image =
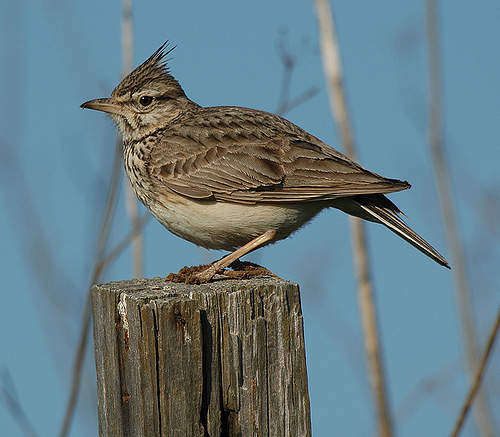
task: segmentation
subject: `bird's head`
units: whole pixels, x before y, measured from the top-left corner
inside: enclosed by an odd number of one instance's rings
[[[110,115],[119,129],[125,141],[141,138],[160,128],[167,126],[170,122],[190,106],[195,104],[187,98],[179,83],[169,72],[165,58],[175,47],[165,51],[168,45],[168,40],[148,59],[124,78],[118,86],[112,92],[110,97],[91,100],[84,103],[80,107],[102,111]]]

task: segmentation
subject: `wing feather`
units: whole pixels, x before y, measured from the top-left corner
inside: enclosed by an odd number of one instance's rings
[[[151,151],[152,171],[161,182],[179,194],[197,199],[211,198],[235,202],[295,202],[333,199],[361,194],[388,193],[410,188],[407,182],[382,177],[365,169],[337,151],[286,120],[273,114],[242,108],[220,107],[216,108],[202,108],[198,117],[190,117],[188,122],[169,127],[155,143],[159,146]]]

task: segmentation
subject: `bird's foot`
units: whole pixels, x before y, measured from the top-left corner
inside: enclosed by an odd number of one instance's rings
[[[165,279],[168,281],[179,283],[197,284],[209,282],[217,272],[213,268],[213,264],[209,264],[207,265],[192,266],[190,267],[186,266],[180,269],[178,273],[170,273]]]
[[[279,278],[278,276],[266,268],[255,263],[244,261],[236,260],[229,266],[232,270],[230,271],[226,270],[224,274],[232,278],[239,279],[250,279],[256,277],[270,277]]]
[[[165,279],[171,282],[197,284],[206,283],[212,280],[237,279],[249,279],[257,277],[273,277],[277,278],[279,277],[267,269],[254,263],[237,260],[229,265],[231,271],[221,267],[217,262],[207,265],[202,265],[189,267],[185,266],[177,273],[170,273]]]

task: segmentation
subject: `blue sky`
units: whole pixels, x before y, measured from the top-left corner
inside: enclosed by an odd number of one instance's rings
[[[68,395],[74,354],[113,162],[115,129],[110,119],[92,111],[82,111],[78,106],[88,99],[107,96],[119,82],[122,70],[119,2],[42,0],[37,2],[3,1],[0,7],[0,130],[0,223],[3,244],[0,253],[1,296],[0,317],[0,382],[3,387],[14,387],[22,408],[41,437],[57,434]],[[340,144],[330,111],[318,44],[318,31],[313,2],[296,1],[220,2],[165,2],[154,0],[134,4],[134,66],[142,62],[167,39],[175,46],[169,66],[189,97],[203,106],[237,105],[275,112],[279,103],[283,68],[277,44],[285,34],[287,49],[301,58],[292,76],[291,98],[315,86],[320,91],[285,117],[339,150]],[[342,0],[334,2],[348,101],[360,164],[382,175],[410,181],[412,189],[390,197],[408,216],[413,228],[449,257],[427,144],[427,64],[424,2],[365,2],[358,4]],[[500,80],[500,7],[497,1],[441,1],[441,26],[445,139],[467,263],[479,344],[484,345],[500,301],[499,248]],[[462,364],[463,346],[451,274],[381,226],[367,225],[390,400],[398,436],[449,434],[468,386]],[[374,434],[374,414],[365,369],[347,216],[329,209],[288,240],[255,252],[250,258],[301,287],[314,436]],[[220,257],[221,253],[204,251],[170,234],[152,219],[145,229],[145,277],[159,276]],[[78,413],[72,425],[72,436],[97,435],[93,354],[88,353]],[[494,418],[499,423],[498,379],[500,362],[498,349],[492,357],[486,382]],[[122,193],[112,226],[110,248],[117,244],[130,229]],[[125,252],[106,272],[103,281],[131,278],[130,250]],[[0,429],[8,436],[23,435],[0,401]],[[417,390],[434,377],[439,382],[421,397]],[[479,435],[470,419],[463,436]]]

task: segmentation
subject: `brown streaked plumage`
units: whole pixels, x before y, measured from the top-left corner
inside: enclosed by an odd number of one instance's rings
[[[334,207],[352,215],[383,224],[441,265],[449,267],[447,261],[430,245],[404,223],[398,215],[402,212],[384,194],[411,188],[407,182],[385,178],[369,171],[282,117],[262,111],[237,107],[202,107],[188,99],[178,82],[170,73],[164,61],[169,52],[165,44],[146,61],[123,79],[108,98],[88,101],[82,107],[106,112],[112,117],[123,136],[125,168],[136,195],[162,224],[173,233],[200,246],[213,249],[238,250],[214,264],[199,276],[201,280],[209,280],[218,271],[228,266],[232,261],[262,245],[286,238],[325,208]]]

